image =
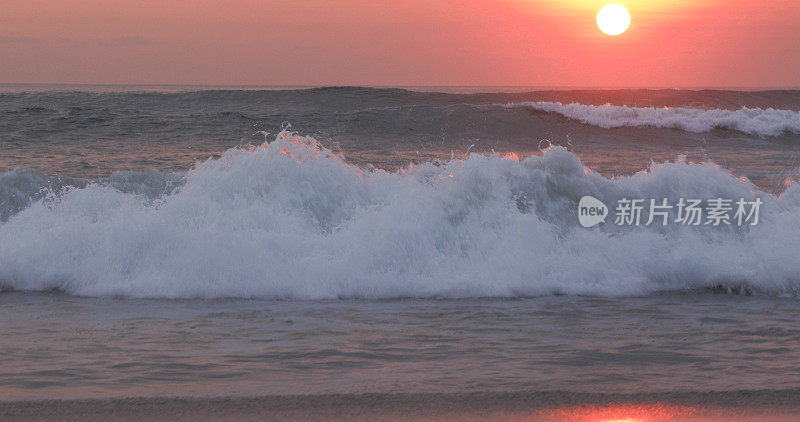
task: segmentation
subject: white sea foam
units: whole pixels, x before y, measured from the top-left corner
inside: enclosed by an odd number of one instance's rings
[[[800,286],[800,188],[793,184],[779,197],[768,194],[712,165],[677,162],[654,166],[651,171],[612,180],[583,168],[577,157],[560,147],[521,161],[476,155],[440,165],[424,164],[397,173],[365,172],[320,147],[313,139],[283,133],[269,145],[228,151],[220,158],[200,163],[185,176],[185,184],[156,199],[97,183],[44,197],[0,224],[0,286],[32,291],[56,289],[72,294],[175,298],[208,297],[322,298],[459,297],[567,294],[600,295],[641,295],[663,290],[726,287],[773,295],[796,295]],[[665,198],[762,197],[761,224],[746,229],[679,226],[620,228],[608,223],[592,230],[578,226],[575,203],[586,194],[611,204],[621,197]]]
[[[759,136],[776,136],[786,133],[800,133],[800,112],[790,110],[750,108],[742,108],[738,110],[700,109],[675,107],[670,108],[639,107],[607,105],[596,106],[575,103],[567,104],[551,102],[523,102],[503,105],[509,108],[526,108],[539,111],[554,113],[588,124],[604,128],[637,127],[675,128],[690,132],[706,132],[716,129],[728,129]]]

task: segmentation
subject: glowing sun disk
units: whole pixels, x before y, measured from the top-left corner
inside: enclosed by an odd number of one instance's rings
[[[631,22],[631,16],[628,10],[623,6],[616,4],[609,4],[600,9],[597,15],[596,20],[599,29],[606,34],[612,36],[621,34],[627,30]]]

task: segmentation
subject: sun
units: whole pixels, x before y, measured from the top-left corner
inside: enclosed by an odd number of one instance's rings
[[[614,36],[621,34],[627,30],[631,22],[631,16],[628,10],[623,6],[616,4],[608,4],[600,9],[596,19],[599,29],[606,34]]]

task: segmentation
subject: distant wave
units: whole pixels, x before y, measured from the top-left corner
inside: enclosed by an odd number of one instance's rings
[[[362,171],[319,145],[314,139],[283,132],[270,144],[228,150],[222,157],[201,163],[184,175],[130,173],[80,186],[64,186],[19,205],[0,226],[0,289],[39,291],[55,289],[75,295],[176,298],[244,297],[285,298],[505,297],[568,294],[612,296],[641,295],[670,290],[717,289],[783,296],[800,295],[800,186],[793,184],[779,197],[767,193],[713,165],[678,162],[654,165],[650,171],[613,180],[586,169],[575,155],[558,146],[524,160],[474,154],[464,160],[421,164],[395,173]],[[763,198],[760,225],[744,227],[660,225],[620,228],[611,223],[592,230],[577,225],[576,203],[582,195],[591,195],[611,205],[621,198],[709,198]],[[0,180],[14,186],[13,195],[34,194],[44,179],[40,174],[17,171]]]
[[[759,136],[778,136],[784,133],[800,133],[800,112],[789,110],[750,108],[735,110],[712,109],[708,110],[678,107],[668,108],[641,107],[606,105],[597,106],[574,103],[566,104],[551,102],[524,102],[504,104],[507,108],[526,108],[538,111],[560,114],[568,118],[603,128],[638,127],[675,128],[690,132],[706,132],[716,129],[728,129]]]

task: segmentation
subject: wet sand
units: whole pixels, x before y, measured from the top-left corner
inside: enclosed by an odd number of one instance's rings
[[[64,421],[93,420],[127,421],[132,420],[175,420],[180,421],[225,420],[239,421],[272,420],[295,420],[364,421],[435,420],[439,421],[472,420],[594,421],[615,420],[646,421],[706,421],[723,420],[746,421],[795,421],[800,408],[800,389],[719,392],[696,392],[641,394],[605,394],[550,392],[469,393],[461,394],[350,394],[204,398],[137,398],[0,402],[0,420],[60,420]]]

